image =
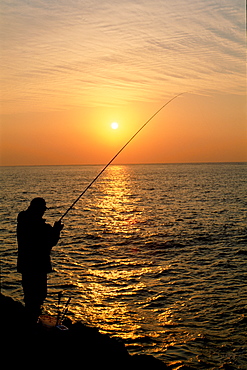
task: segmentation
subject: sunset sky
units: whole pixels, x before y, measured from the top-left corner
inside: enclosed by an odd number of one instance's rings
[[[1,0],[0,32],[1,44],[1,165],[106,164],[134,133],[167,101],[177,94],[187,92],[173,101],[157,115],[121,154],[115,163],[150,163],[247,161],[246,92],[245,58],[245,0],[239,0],[42,0]],[[120,126],[115,130],[110,127],[112,122],[117,122]]]

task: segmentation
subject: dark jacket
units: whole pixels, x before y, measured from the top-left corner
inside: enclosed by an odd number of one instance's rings
[[[52,271],[50,256],[51,248],[56,245],[59,239],[60,234],[60,230],[46,223],[44,218],[35,216],[28,208],[28,210],[20,212],[17,219],[17,232],[18,250],[17,271],[21,273],[47,273]]]

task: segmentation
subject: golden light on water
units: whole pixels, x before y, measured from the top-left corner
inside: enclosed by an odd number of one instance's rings
[[[104,225],[106,232],[111,232],[125,234],[131,233],[131,231],[139,229],[141,223],[145,221],[143,218],[143,212],[142,207],[137,207],[136,204],[137,197],[132,190],[135,184],[132,180],[131,182],[129,172],[125,166],[114,166],[116,165],[108,167],[107,172],[111,181],[108,181],[108,176],[101,182],[100,186],[103,196],[97,199],[97,206],[100,210],[101,216],[97,216],[97,221]]]
[[[158,320],[164,331],[168,330],[169,342],[166,347],[173,345],[176,335],[180,337],[180,333],[169,333],[169,328],[177,328],[172,307],[168,307],[165,311],[159,312],[159,302],[163,300],[163,293],[156,290],[156,294],[146,295],[149,290],[149,283],[145,276],[159,275],[170,266],[157,267],[152,259],[143,263],[139,256],[143,252],[142,247],[123,243],[137,233],[141,237],[143,230],[143,223],[147,222],[147,214],[142,207],[141,198],[137,189],[137,183],[130,166],[110,165],[97,186],[97,197],[92,200],[88,200],[87,210],[94,213],[94,220],[96,229],[101,229],[105,235],[117,235],[107,247],[107,251],[102,250],[99,255],[95,254],[96,262],[94,262],[83,271],[83,278],[74,274],[70,276],[70,283],[74,283],[80,292],[81,299],[79,304],[71,307],[74,317],[93,326],[97,325],[101,333],[111,333],[114,337],[115,333],[134,347],[141,347],[143,342],[148,342],[150,347],[155,346],[150,342],[161,335],[153,329],[152,314],[158,315]],[[79,263],[75,262],[74,266],[79,267]],[[119,247],[122,251],[119,256]],[[101,242],[104,243],[104,237]]]
[[[129,313],[128,301],[125,302],[121,299],[122,295],[127,296],[133,294],[133,290],[138,291],[144,288],[143,283],[139,282],[138,284],[126,286],[116,283],[124,279],[131,279],[132,275],[132,271],[106,271],[90,269],[88,271],[88,282],[85,284],[79,284],[86,299],[92,303],[89,308],[87,304],[82,304],[82,309],[79,315],[83,312],[83,316],[86,321],[93,324],[98,323],[101,332],[106,333],[120,331],[122,338],[133,338],[136,332],[140,327],[137,313],[133,314]],[[97,279],[101,278],[104,283],[99,283]]]
[[[76,283],[77,287],[81,290],[83,298],[80,304],[81,312],[74,311],[75,316],[82,317],[87,322],[93,325],[98,324],[102,333],[116,332],[121,333],[122,339],[134,339],[140,336],[139,331],[142,326],[143,317],[139,311],[139,306],[132,307],[130,313],[129,300],[133,295],[139,295],[142,291],[146,289],[146,284],[141,281],[133,283],[133,279],[141,279],[141,277],[152,272],[153,267],[152,262],[146,266],[138,265],[135,259],[128,258],[119,260],[116,254],[113,265],[111,262],[111,257],[107,257],[99,268],[95,266],[86,270],[87,280],[81,284],[80,279]],[[92,207],[96,208],[95,223],[104,227],[105,233],[115,234],[120,236],[126,234],[132,236],[133,230],[141,232],[140,227],[143,216],[142,208],[135,205],[138,198],[133,190],[135,186],[135,181],[131,179],[130,172],[126,166],[119,166],[113,165],[108,168],[106,174],[98,184],[100,192]],[[116,249],[114,244],[106,250],[110,253]],[[128,251],[133,255],[137,252],[132,248]],[[116,267],[118,264],[122,266],[121,270]],[[91,302],[89,307],[86,302]]]

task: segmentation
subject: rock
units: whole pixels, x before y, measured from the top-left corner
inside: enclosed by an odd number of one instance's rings
[[[13,300],[12,298],[0,294],[1,332],[1,360],[3,364],[8,364],[8,367],[18,366],[37,368],[52,366],[55,368],[99,369],[104,370],[122,369],[135,370],[140,369],[165,370],[169,368],[161,361],[149,355],[130,355],[124,345],[121,341],[99,332],[97,328],[89,327],[79,322],[74,323],[67,321],[68,330],[60,330],[56,328],[50,330],[46,330],[40,325],[34,325],[28,316],[22,304]]]

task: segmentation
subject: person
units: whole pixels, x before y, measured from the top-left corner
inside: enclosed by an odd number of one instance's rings
[[[17,238],[18,248],[17,271],[22,274],[22,284],[24,295],[25,306],[28,312],[36,322],[41,312],[41,308],[47,295],[47,274],[51,272],[52,268],[50,255],[52,247],[56,245],[60,237],[60,233],[64,225],[59,221],[55,222],[53,227],[49,224],[47,224],[43,216],[47,209],[46,202],[43,198],[37,197],[32,200],[28,209],[19,213],[17,219]]]

